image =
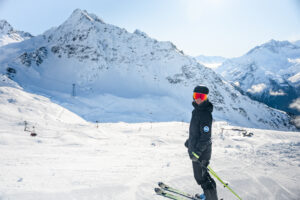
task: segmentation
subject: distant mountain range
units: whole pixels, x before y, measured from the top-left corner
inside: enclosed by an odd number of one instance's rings
[[[299,115],[300,111],[289,106],[300,97],[300,41],[295,42],[270,40],[271,41],[251,49],[248,53],[241,57],[225,60],[221,66],[216,69],[216,72],[220,74],[229,81],[233,82],[240,90],[254,99],[263,102],[272,107],[294,114]]]
[[[161,42],[151,38],[141,31],[137,30],[132,34],[124,29],[104,23],[100,18],[83,10],[76,9],[64,23],[57,27],[51,29],[40,35],[19,42],[5,45],[0,48],[0,73],[5,75],[29,92],[41,94],[90,121],[111,122],[121,121],[130,122],[159,121],[189,121],[192,108],[191,105],[193,88],[197,85],[207,85],[210,89],[209,99],[214,105],[214,119],[219,120],[224,120],[236,125],[259,128],[293,130],[294,126],[290,124],[290,117],[286,113],[269,107],[264,104],[252,100],[247,96],[240,93],[235,87],[213,71],[199,63],[195,59],[185,55],[170,42]]]
[[[221,65],[222,65],[222,63],[228,58],[226,58],[219,56],[212,56],[198,55],[200,56],[196,56],[195,59],[201,64],[206,65],[204,66],[208,67],[212,69],[215,69]]]

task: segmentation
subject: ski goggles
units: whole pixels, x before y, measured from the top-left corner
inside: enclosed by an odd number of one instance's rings
[[[207,99],[207,94],[200,93],[194,92],[193,95],[194,100],[195,99],[199,99],[199,98],[203,101]]]

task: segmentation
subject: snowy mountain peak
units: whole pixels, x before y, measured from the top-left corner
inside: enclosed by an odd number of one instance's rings
[[[68,23],[77,24],[81,22],[85,22],[88,21],[92,22],[96,21],[102,23],[104,23],[100,18],[93,14],[88,13],[86,10],[76,9],[75,9],[71,15],[66,21]]]
[[[6,20],[0,20],[0,47],[8,44],[22,41],[33,37],[31,34],[26,32],[20,31],[15,30]]]
[[[248,55],[253,54],[251,53],[256,53],[260,54],[262,50],[263,51],[270,51],[270,53],[279,54],[288,50],[299,50],[300,48],[296,43],[292,43],[288,41],[277,41],[273,39],[268,42],[261,45],[257,46],[249,51],[247,54]]]
[[[0,34],[5,34],[9,33],[13,31],[13,27],[5,20],[0,20]]]
[[[285,46],[291,43],[288,41],[279,41],[272,39],[271,40],[261,46],[267,46],[280,47]]]
[[[262,47],[269,48],[269,49],[280,48],[287,48],[296,49],[300,49],[300,47],[299,47],[292,43],[288,41],[278,41],[271,39],[273,40],[271,40],[268,42],[262,45]]]
[[[96,15],[88,13],[86,10],[76,9],[65,22],[58,27],[53,28],[49,30],[44,33],[45,38],[47,38],[48,42],[59,43],[64,45],[69,44],[73,44],[90,45],[95,45],[93,36],[89,40],[90,35],[95,35],[95,33],[101,32],[107,25],[98,17]]]

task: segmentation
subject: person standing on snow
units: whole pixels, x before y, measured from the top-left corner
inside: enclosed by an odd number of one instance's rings
[[[211,136],[212,118],[213,105],[207,98],[209,90],[206,86],[195,86],[193,93],[193,103],[194,109],[192,112],[192,116],[189,129],[189,137],[185,144],[188,149],[189,156],[192,161],[194,176],[196,181],[202,188],[206,197],[206,200],[216,200],[218,199],[217,195],[216,184],[214,180],[208,172],[207,167],[211,158],[212,148]],[[195,152],[199,157],[198,160],[191,152]]]

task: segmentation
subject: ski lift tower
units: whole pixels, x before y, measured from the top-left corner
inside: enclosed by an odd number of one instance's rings
[[[72,96],[75,97],[76,96],[76,92],[75,88],[76,86],[74,82],[72,85]]]

